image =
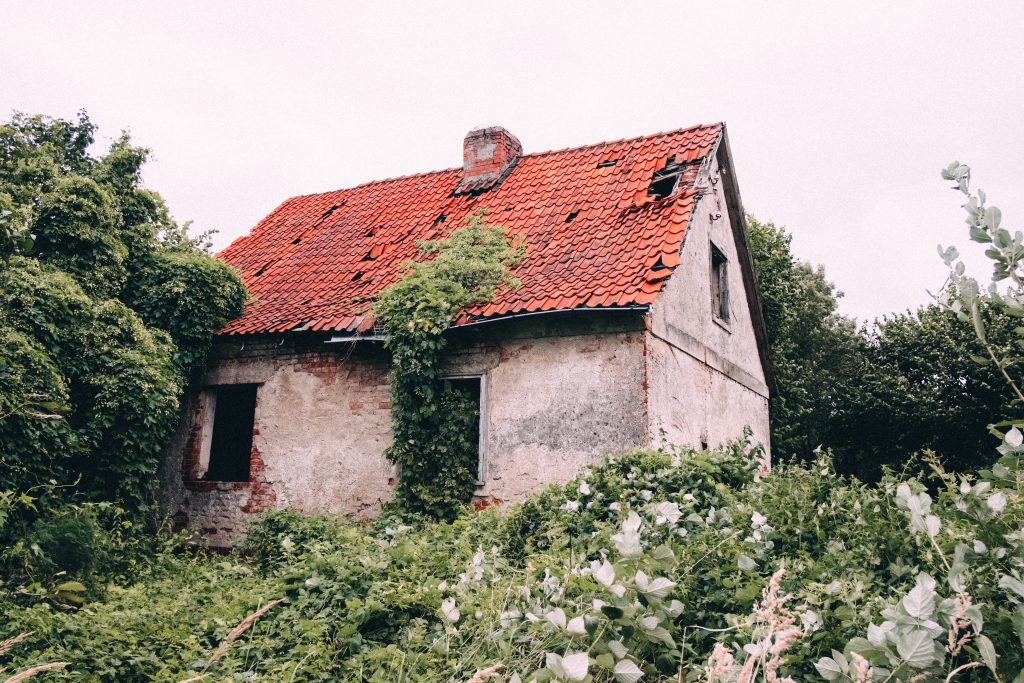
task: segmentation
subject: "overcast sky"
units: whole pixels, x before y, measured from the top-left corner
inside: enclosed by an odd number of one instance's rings
[[[244,233],[285,197],[345,187],[380,178],[460,165],[463,135],[477,125],[503,125],[519,137],[527,152],[574,146],[723,120],[727,123],[746,210],[789,227],[797,256],[822,265],[844,293],[843,310],[862,319],[921,305],[945,277],[934,247],[940,242],[968,247],[958,199],[937,174],[953,158],[972,164],[976,184],[985,189],[1011,226],[1024,227],[1024,2],[844,2],[711,2],[329,2],[4,2],[0,65],[0,115],[14,110],[68,117],[84,107],[98,125],[103,146],[125,128],[156,156],[144,175],[148,185],[164,195],[176,218],[218,230],[217,249]]]

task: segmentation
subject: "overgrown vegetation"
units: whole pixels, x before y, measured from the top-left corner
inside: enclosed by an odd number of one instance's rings
[[[0,128],[0,467],[0,565],[10,577],[38,577],[32,592],[47,584],[43,579],[59,567],[80,575],[101,568],[114,572],[116,563],[98,545],[100,523],[118,537],[126,526],[149,520],[159,458],[177,421],[182,388],[202,369],[213,332],[240,311],[246,294],[237,274],[204,251],[203,238],[191,239],[171,218],[160,196],[142,186],[140,173],[149,151],[132,145],[126,134],[116,139],[104,155],[93,155],[94,126],[83,112],[75,121],[16,115]]]
[[[71,661],[62,681],[181,680],[206,672],[212,680],[315,681],[469,681],[477,671],[498,668],[493,681],[634,681],[737,680],[749,661],[795,679],[868,680],[941,680],[955,668],[971,664],[975,681],[994,679],[980,669],[995,651],[995,667],[1008,683],[1024,665],[1024,583],[1020,447],[1007,455],[1001,468],[974,478],[934,470],[928,477],[905,479],[891,472],[875,487],[836,475],[826,457],[804,466],[780,466],[765,478],[758,473],[758,454],[740,442],[720,452],[631,453],[583,472],[570,484],[550,487],[506,512],[467,513],[450,522],[408,526],[400,516],[381,517],[371,528],[288,512],[271,513],[250,532],[244,555],[209,559],[165,552],[127,588],[110,587],[105,599],[68,612],[57,599],[29,605],[12,596],[0,606],[8,634],[35,631],[7,655],[11,670],[49,661]],[[211,666],[209,660],[234,627],[262,606],[283,596],[288,599],[262,616]],[[859,678],[862,656],[872,672]]]
[[[467,215],[466,223],[446,238],[420,243],[420,252],[430,260],[403,264],[409,274],[382,292],[372,311],[384,327],[387,348],[391,353],[390,383],[394,442],[386,454],[401,469],[395,502],[406,511],[440,519],[451,519],[469,502],[474,488],[477,447],[470,430],[475,408],[463,392],[443,390],[445,334],[465,306],[492,300],[499,288],[518,286],[508,269],[521,261],[525,254],[525,244],[510,238],[502,227],[488,223],[486,209]]]
[[[783,227],[749,218],[748,227],[762,293],[771,354],[779,388],[770,401],[773,457],[778,460],[807,460],[819,446],[832,451],[839,471],[870,480],[879,478],[883,466],[903,467],[914,453],[932,449],[950,470],[967,472],[992,464],[995,454],[987,428],[993,417],[1012,414],[1014,397],[998,369],[990,363],[979,365],[974,359],[988,356],[971,327],[937,301],[916,311],[891,315],[859,328],[853,320],[838,313],[838,294],[821,269],[796,260],[790,248],[790,237]],[[1019,322],[1009,313],[987,306],[981,308],[988,341],[1001,354],[1013,349]]]
[[[1024,681],[1024,421],[1009,419],[1024,401],[1016,373],[1024,327],[1024,235],[1000,228],[1000,213],[968,188],[969,168],[954,163],[944,173],[966,195],[970,238],[985,245],[995,267],[989,284],[970,279],[953,249],[940,250],[952,273],[940,304],[878,322],[869,334],[837,314],[835,291],[820,272],[795,262],[784,229],[750,222],[781,390],[773,405],[775,450],[790,459],[765,476],[759,448],[743,440],[716,451],[635,452],[612,458],[505,511],[467,512],[475,478],[469,397],[443,389],[445,334],[463,308],[516,284],[509,273],[525,250],[479,212],[445,239],[420,245],[426,260],[382,294],[375,307],[391,352],[395,444],[388,454],[402,470],[396,505],[368,526],[281,510],[262,517],[235,555],[210,557],[167,532],[138,533],[149,507],[158,455],[172,428],[182,390],[202,370],[212,332],[240,310],[245,293],[237,277],[171,220],[159,196],[142,188],[139,173],[148,153],[121,136],[104,156],[91,156],[94,127],[83,114],[77,122],[18,116],[0,129],[0,570],[0,678],[33,670],[54,680],[98,682],[216,680],[503,683],[835,680],[859,683],[969,680]],[[835,449],[840,467],[879,479],[871,485],[838,472],[829,454],[811,454],[820,442]],[[1001,444],[990,458],[984,424]],[[940,456],[907,454],[930,447]]]

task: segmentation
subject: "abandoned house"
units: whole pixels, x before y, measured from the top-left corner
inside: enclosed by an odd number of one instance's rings
[[[389,358],[368,306],[382,289],[402,276],[401,261],[417,258],[417,242],[445,236],[481,206],[490,210],[489,220],[526,239],[527,257],[514,271],[522,285],[465,311],[449,334],[449,380],[478,398],[478,499],[512,502],[545,483],[570,480],[582,466],[615,452],[670,443],[706,448],[741,435],[746,425],[767,449],[769,375],[764,325],[725,125],[715,124],[570,149],[524,154],[517,138],[501,127],[479,128],[466,135],[462,167],[363,184],[350,189],[288,199],[218,256],[239,270],[253,297],[243,314],[218,333],[202,390],[189,397],[183,423],[162,474],[164,506],[216,544],[230,544],[256,512],[289,506],[304,511],[372,515],[393,493],[395,470],[383,455],[390,442]]]

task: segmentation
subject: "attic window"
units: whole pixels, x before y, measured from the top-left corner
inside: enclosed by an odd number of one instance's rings
[[[255,410],[258,384],[237,384],[210,387],[206,393],[208,419],[213,418],[209,441],[200,457],[200,464],[206,463],[205,474],[202,478],[209,481],[240,482],[249,482]]]
[[[682,172],[682,165],[676,164],[674,155],[670,155],[668,158],[664,167],[654,172],[651,183],[648,190],[648,195],[658,200],[668,197],[676,191],[678,184],[678,179]]]
[[[712,243],[710,247],[711,254],[710,259],[710,269],[712,304],[712,313],[717,320],[728,323],[730,319],[729,310],[728,267],[728,261],[723,252]]]
[[[573,221],[579,214],[580,210],[577,209],[568,214],[564,222],[569,223]]]

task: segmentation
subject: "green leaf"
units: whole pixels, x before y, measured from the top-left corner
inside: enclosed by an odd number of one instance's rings
[[[815,665],[816,671],[826,680],[831,681],[839,679],[844,673],[839,664],[833,659],[829,657],[822,657]]]
[[[991,641],[987,636],[980,634],[977,639],[977,646],[980,654],[984,662],[992,672],[997,673],[997,657],[994,646]]]
[[[923,669],[931,665],[935,659],[935,644],[930,634],[922,628],[903,635],[897,635],[895,639],[896,649],[900,656],[907,664],[916,669]]]

